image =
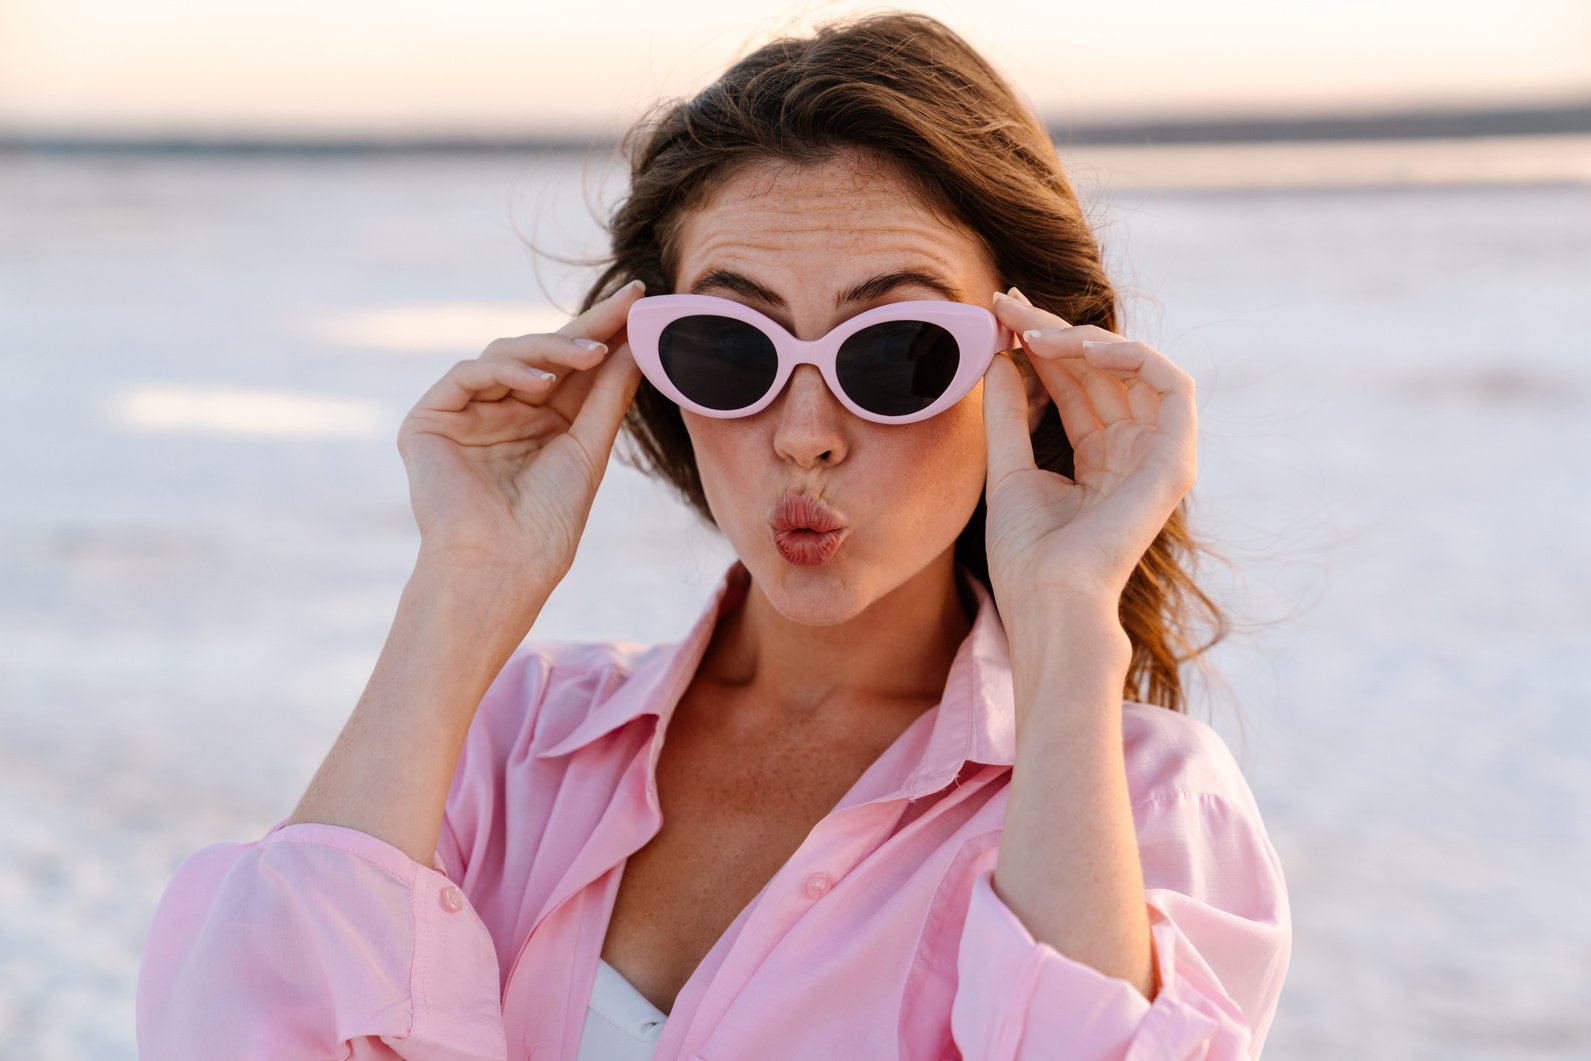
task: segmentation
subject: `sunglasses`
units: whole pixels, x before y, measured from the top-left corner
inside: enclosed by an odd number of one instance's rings
[[[705,295],[669,294],[641,298],[631,305],[626,332],[633,358],[651,384],[681,407],[712,418],[753,416],[775,400],[798,364],[817,365],[833,395],[854,415],[882,424],[906,424],[924,420],[957,403],[976,386],[997,352],[1014,347],[1014,336],[987,308],[945,300],[904,301],[875,307],[848,319],[821,338],[803,341],[755,309],[728,299]]]

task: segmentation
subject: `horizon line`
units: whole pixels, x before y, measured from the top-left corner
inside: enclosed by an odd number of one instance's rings
[[[1216,144],[1440,139],[1591,134],[1591,98],[1568,102],[1488,108],[1403,108],[1377,112],[1302,112],[1290,114],[1147,118],[1073,123],[1051,118],[1044,122],[1053,142],[1060,146],[1093,145]],[[437,132],[383,133],[244,132],[217,134],[169,132],[116,133],[73,131],[24,131],[0,128],[0,151],[63,153],[337,154],[428,152],[490,153],[532,151],[586,151],[618,148],[622,133],[610,131],[442,134]]]

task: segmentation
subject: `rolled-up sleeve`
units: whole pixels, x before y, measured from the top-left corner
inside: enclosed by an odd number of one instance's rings
[[[137,987],[137,1035],[142,1059],[197,1057],[339,1059],[361,1058],[506,1059],[497,961],[488,930],[440,862],[424,867],[393,846],[359,830],[323,824],[279,824],[256,842],[209,844],[182,863],[160,899],[147,941]]]
[[[998,846],[991,844],[972,861],[970,898],[959,947],[951,1029],[957,1046],[969,1061],[1025,1061],[1058,1057],[1127,1061],[1258,1058],[1275,1010],[1292,949],[1290,912],[1281,865],[1249,800],[1180,791],[1149,798],[1134,808],[1158,987],[1152,1003],[1125,979],[1105,975],[1037,940],[992,886]]]

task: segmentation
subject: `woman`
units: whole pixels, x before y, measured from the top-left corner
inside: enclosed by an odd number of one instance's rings
[[[1177,562],[1188,546],[1180,509],[1196,472],[1194,382],[1161,353],[1114,333],[1114,293],[1045,133],[997,74],[957,36],[930,18],[890,13],[764,46],[696,97],[641,125],[629,196],[612,219],[613,254],[578,316],[555,333],[497,340],[424,394],[399,431],[423,546],[368,688],[295,812],[256,842],[208,846],[183,863],[157,910],[139,984],[139,1037],[145,1057],[670,1058],[1172,1058],[1257,1056],[1273,1014],[1291,949],[1285,881],[1247,785],[1215,732],[1179,711],[1187,599],[1206,601]],[[522,642],[571,561],[621,423],[653,469],[722,531],[738,555],[698,620],[676,644]]]

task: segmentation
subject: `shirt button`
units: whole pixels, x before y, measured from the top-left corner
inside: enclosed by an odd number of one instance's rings
[[[464,898],[460,890],[455,886],[449,885],[440,892],[439,899],[441,907],[450,913],[456,913],[464,907]]]
[[[805,887],[807,893],[814,899],[821,897],[829,891],[832,884],[832,878],[826,873],[819,872],[812,875],[807,879]]]

